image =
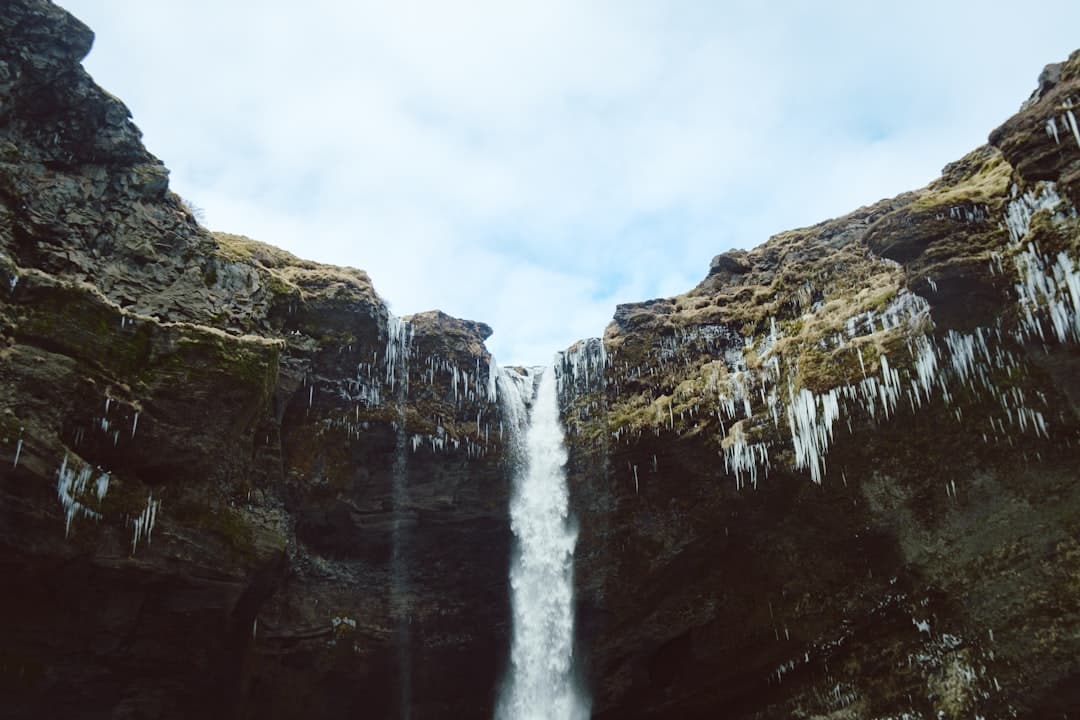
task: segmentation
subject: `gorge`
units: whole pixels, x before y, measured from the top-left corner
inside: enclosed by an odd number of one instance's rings
[[[396,319],[364,271],[310,262],[246,237],[207,231],[169,188],[167,169],[147,151],[123,103],[98,87],[80,65],[94,38],[89,28],[47,0],[11,0],[0,7],[0,676],[1,718],[453,718],[528,717],[665,718],[1058,718],[1080,714],[1080,129],[1080,52],[1046,69],[1021,109],[930,185],[715,258],[700,285],[678,296],[618,306],[603,338],[585,339],[557,355],[550,370],[500,368],[484,346],[492,328],[432,311]]]

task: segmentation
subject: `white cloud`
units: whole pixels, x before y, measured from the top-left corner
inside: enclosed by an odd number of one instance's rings
[[[205,208],[210,226],[259,238],[316,260],[364,267],[399,314],[434,308],[490,323],[496,331],[489,345],[503,362],[542,362],[577,338],[601,333],[616,304],[686,290],[704,276],[709,257],[734,245],[753,247],[774,232],[834,216],[932,180],[942,165],[978,145],[1028,95],[1043,64],[1066,57],[1080,13],[1074,2],[1034,2],[1022,10],[985,3],[844,3],[542,2],[396,3],[268,0],[257,5],[200,0],[158,4],[142,0],[60,0],[99,34],[86,66],[100,83],[129,103],[150,147],[173,171],[173,188]]]

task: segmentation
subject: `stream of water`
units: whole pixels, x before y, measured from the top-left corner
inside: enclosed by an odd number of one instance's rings
[[[577,534],[569,518],[565,465],[567,456],[558,405],[555,372],[550,368],[521,373],[500,369],[499,387],[505,423],[510,425],[514,486],[510,509],[511,525],[517,544],[510,574],[513,615],[513,634],[510,666],[497,711],[499,720],[582,720],[588,717],[588,706],[577,690],[573,675],[573,555]]]

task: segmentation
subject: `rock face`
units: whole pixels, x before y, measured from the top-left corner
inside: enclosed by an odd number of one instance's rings
[[[395,319],[362,271],[318,265],[241,236],[208,233],[168,188],[166,168],[145,150],[124,106],[95,85],[79,65],[93,39],[87,27],[45,0],[7,0],[0,9],[0,628],[0,718],[261,718],[490,717],[509,646],[509,487],[485,326],[433,312]],[[556,367],[569,440],[571,492],[579,533],[576,574],[580,671],[597,718],[1045,718],[1080,710],[1080,265],[1080,107],[1080,54],[1047,69],[1022,110],[928,187],[715,259],[701,285],[678,297],[620,306],[605,336],[570,347]]]
[[[489,717],[509,641],[507,491],[483,325],[428,312],[403,322],[390,315],[364,272],[314,264],[243,237],[205,232],[167,185],[167,170],[146,151],[124,105],[98,88],[78,65],[92,43],[92,32],[59,8],[40,0],[13,0],[0,7],[0,572],[0,682],[3,717],[391,717],[405,701],[414,717]]]
[[[813,227],[780,234],[752,251],[720,254],[702,284],[681,296],[619,307],[604,338],[570,348],[563,361],[573,503],[581,527],[576,566],[580,645],[596,718],[1070,718],[1080,707],[1080,448],[1080,135],[1073,106],[1080,101],[1080,52],[1043,73],[1039,89],[983,146],[945,169],[941,178],[928,186]]]

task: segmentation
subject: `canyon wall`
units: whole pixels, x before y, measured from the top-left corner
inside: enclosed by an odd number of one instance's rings
[[[80,65],[94,38],[85,26],[46,0],[12,0],[0,8],[0,710],[0,717],[396,717],[490,717],[509,651],[510,484],[485,325],[434,312],[395,319],[363,271],[314,264],[246,237],[205,231],[168,186],[168,171],[145,148],[124,104],[96,86]],[[556,365],[568,439],[571,500],[579,534],[575,574],[579,671],[597,718],[1055,718],[1080,709],[1080,231],[1076,211],[1080,198],[1080,54],[1046,70],[1023,109],[930,186],[715,259],[701,285],[678,297],[620,306],[604,336],[567,349]]]
[[[580,640],[595,717],[856,718],[1070,717],[1080,709],[1080,446],[1080,140],[1073,103],[1080,102],[1080,52],[1046,69],[1032,98],[981,147],[951,165],[930,185],[812,227],[779,234],[755,250],[720,254],[699,286],[678,297],[620,306],[603,338],[572,347],[564,361],[572,495],[581,533],[576,565]]]
[[[489,717],[509,644],[507,484],[485,340],[491,329],[434,312],[401,321],[392,316],[363,271],[319,265],[243,237],[208,233],[169,189],[167,169],[144,149],[125,105],[96,86],[80,65],[94,37],[87,28],[51,3],[19,0],[0,9],[0,578],[0,717],[322,717],[395,715],[406,687],[413,717]]]

